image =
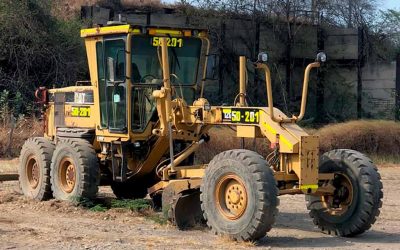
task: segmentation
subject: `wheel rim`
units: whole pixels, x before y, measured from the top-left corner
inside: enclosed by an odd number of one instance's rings
[[[243,215],[246,210],[248,199],[246,188],[242,180],[237,175],[233,174],[229,174],[221,178],[218,182],[216,187],[215,196],[215,201],[218,209],[225,218],[229,220],[234,220],[238,219]]]
[[[74,189],[76,181],[76,168],[71,158],[67,157],[63,158],[60,164],[59,173],[59,180],[61,184],[61,187],[65,193],[71,193]]]
[[[29,156],[27,162],[26,173],[27,179],[29,184],[32,189],[36,189],[39,184],[40,180],[40,168],[38,163],[35,157],[33,156]]]
[[[334,194],[330,195],[322,196],[322,205],[326,208],[326,212],[333,216],[340,216],[347,212],[351,206],[353,201],[354,194],[354,190],[353,185],[350,179],[346,175],[342,174],[336,174],[332,184],[335,188]]]

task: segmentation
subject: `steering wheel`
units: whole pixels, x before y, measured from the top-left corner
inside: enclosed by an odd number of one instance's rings
[[[157,78],[155,76],[151,74],[148,74],[144,76],[140,79],[140,83],[145,83],[146,78],[147,78],[151,77],[152,79],[150,80],[155,79]]]

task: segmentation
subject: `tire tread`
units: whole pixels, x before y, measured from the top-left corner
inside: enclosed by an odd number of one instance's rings
[[[201,192],[200,197],[203,215],[212,231],[217,234],[224,234],[224,232],[219,232],[217,228],[214,225],[215,222],[211,221],[207,213],[209,210],[208,203],[204,201],[207,199],[204,184],[210,181],[207,173],[219,168],[222,161],[229,159],[237,160],[248,168],[253,180],[257,183],[257,190],[259,194],[259,198],[255,203],[257,207],[255,211],[254,217],[251,221],[252,224],[249,226],[247,231],[243,231],[235,235],[230,235],[231,238],[242,241],[255,240],[265,236],[266,233],[271,230],[273,224],[278,211],[277,207],[279,203],[278,194],[278,190],[272,170],[268,166],[264,158],[255,152],[242,149],[238,149],[234,150],[228,150],[217,155],[212,159],[207,168],[203,183],[200,188]]]
[[[358,235],[369,229],[376,220],[380,213],[380,209],[382,205],[383,192],[382,191],[383,186],[381,181],[381,177],[376,166],[372,162],[369,158],[357,151],[345,149],[337,149],[326,153],[321,157],[327,157],[330,159],[350,159],[353,166],[349,166],[354,171],[359,172],[360,176],[358,178],[360,188],[359,192],[365,190],[363,202],[356,205],[357,207],[348,223],[346,227],[326,222],[319,216],[320,210],[311,208],[314,202],[319,202],[314,200],[311,196],[305,196],[308,203],[307,207],[310,211],[309,214],[312,219],[313,217],[313,223],[321,229],[325,233],[329,234],[333,231],[340,236],[350,237]]]

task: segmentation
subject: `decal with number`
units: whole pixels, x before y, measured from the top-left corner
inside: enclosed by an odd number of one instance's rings
[[[223,119],[225,122],[240,123],[248,123],[252,124],[259,123],[260,115],[260,114],[259,110],[255,109],[246,109],[228,108],[224,108],[223,111]]]
[[[71,110],[71,116],[74,117],[90,117],[90,107],[80,106],[73,106]]]
[[[179,47],[179,48],[183,47],[183,39],[181,38],[171,37],[167,37],[167,46],[170,47]],[[153,37],[152,41],[152,45],[156,47],[161,46],[161,37]]]

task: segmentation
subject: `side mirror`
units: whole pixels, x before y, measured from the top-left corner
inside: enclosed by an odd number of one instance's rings
[[[217,80],[218,78],[218,73],[219,57],[215,54],[211,54],[207,56],[207,57],[206,74],[205,79],[212,80]]]
[[[260,52],[258,55],[257,62],[262,63],[267,63],[268,61],[269,56],[268,55],[266,52]]]
[[[316,62],[325,63],[327,60],[327,56],[325,52],[321,52],[317,54]]]
[[[111,82],[115,82],[115,76],[116,78],[115,69],[115,63],[114,58],[110,57],[108,57],[107,60],[107,67],[108,71],[107,72],[108,74],[107,79]]]

